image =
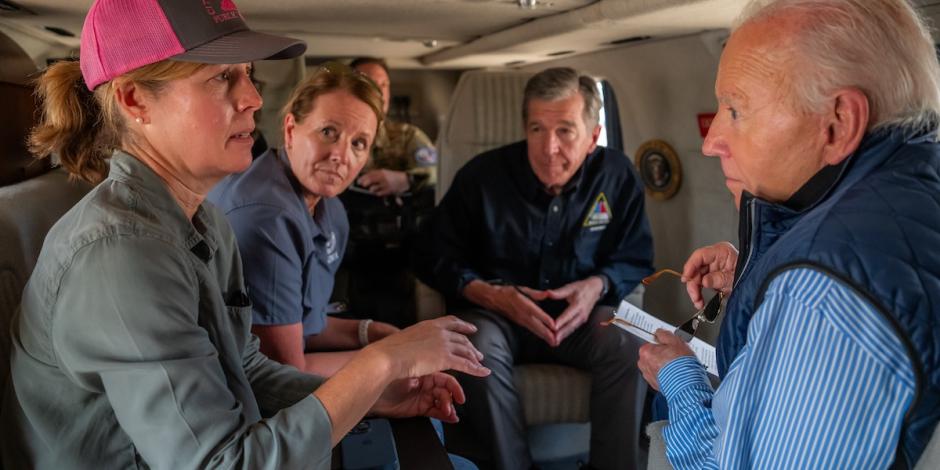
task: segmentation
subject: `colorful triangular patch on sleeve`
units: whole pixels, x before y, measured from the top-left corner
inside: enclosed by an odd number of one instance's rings
[[[583,227],[592,227],[605,225],[609,224],[611,217],[611,211],[605,194],[602,191],[597,197],[588,212],[583,223]]]

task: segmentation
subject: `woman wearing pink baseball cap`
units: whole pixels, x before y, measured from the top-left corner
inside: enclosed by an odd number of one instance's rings
[[[30,138],[33,152],[43,158],[53,153],[72,175],[98,185],[58,222],[48,235],[13,322],[12,388],[5,391],[1,442],[4,468],[200,468],[221,466],[243,468],[325,468],[330,464],[331,448],[367,412],[400,416],[422,414],[455,421],[453,402],[463,402],[463,392],[453,378],[438,371],[453,369],[480,376],[489,374],[466,336],[475,328],[452,317],[422,323],[369,345],[328,381],[266,359],[250,332],[251,308],[235,237],[221,213],[203,201],[207,192],[226,175],[246,169],[251,162],[253,114],[263,102],[249,79],[251,61],[295,57],[305,51],[303,42],[250,31],[231,0],[97,0],[86,16],[79,62],[60,62],[50,67],[38,81],[44,116]]]

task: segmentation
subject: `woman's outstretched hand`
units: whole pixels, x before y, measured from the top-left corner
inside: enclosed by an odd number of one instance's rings
[[[358,352],[346,365],[314,391],[314,395],[321,401],[332,422],[331,440],[334,445],[370,410],[388,416],[404,416],[425,415],[451,422],[457,419],[452,403],[463,403],[464,394],[456,380],[441,371],[454,370],[480,377],[489,375],[490,370],[481,364],[483,356],[472,344],[466,335],[476,333],[476,327],[453,316],[449,316],[421,322],[369,345]]]
[[[476,326],[452,316],[444,317],[424,321],[389,336],[366,347],[371,353],[377,353],[388,361],[393,379],[416,378],[441,371],[454,370],[480,377],[489,375],[490,370],[482,365],[483,355],[475,348],[466,335],[476,333]]]

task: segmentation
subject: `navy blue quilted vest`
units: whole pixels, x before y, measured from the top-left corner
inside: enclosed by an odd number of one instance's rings
[[[895,130],[868,135],[858,150],[841,165],[822,170],[831,174],[830,183],[815,200],[798,210],[745,195],[741,203],[741,250],[735,276],[735,284],[721,328],[717,353],[719,372],[722,377],[745,343],[748,323],[762,301],[764,290],[779,272],[796,267],[808,267],[819,270],[839,280],[865,298],[889,320],[905,343],[914,368],[918,387],[912,407],[906,415],[899,451],[904,455],[895,464],[911,466],[922,453],[940,417],[940,145],[929,136],[914,136]]]

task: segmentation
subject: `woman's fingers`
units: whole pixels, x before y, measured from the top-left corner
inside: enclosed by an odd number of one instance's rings
[[[454,407],[449,404],[446,406],[441,406],[434,404],[428,408],[427,416],[433,418],[449,423],[455,423],[459,421]]]
[[[482,353],[478,350],[468,341],[466,342],[451,342],[447,345],[445,345],[445,350],[453,356],[471,361],[478,364],[482,361],[483,357]]]
[[[478,331],[474,325],[453,316],[449,316],[422,322],[376,343],[375,348],[384,346],[388,351],[388,356],[400,364],[402,374],[413,377],[422,376],[445,370],[455,370],[475,376],[482,377],[489,375],[491,371],[482,364],[483,355],[465,335]]]
[[[476,376],[485,376],[489,374],[489,369],[482,365],[483,355],[465,336],[453,334],[444,346],[445,351],[443,357],[447,357],[446,364],[438,370],[455,369]]]
[[[469,338],[463,335],[457,334],[452,334],[450,337],[450,341],[457,344],[467,347],[471,348],[475,353],[476,358],[478,361],[482,361],[484,357],[482,353],[473,345]]]
[[[463,390],[457,381],[453,376],[446,374],[440,373],[433,376],[435,387],[434,392],[436,397],[435,401],[439,409],[446,414],[446,420],[449,422],[455,422],[458,420],[454,406],[454,403],[461,404],[465,402],[465,396]]]
[[[457,358],[446,369],[462,372],[477,377],[485,377],[491,374],[491,370],[478,362],[463,358]]]
[[[432,321],[441,323],[447,330],[466,335],[476,333],[477,327],[473,324],[460,319],[453,315],[449,315]]]
[[[455,403],[460,404],[465,403],[466,399],[465,393],[456,378],[448,374],[441,374],[443,377],[445,387],[449,392]]]

